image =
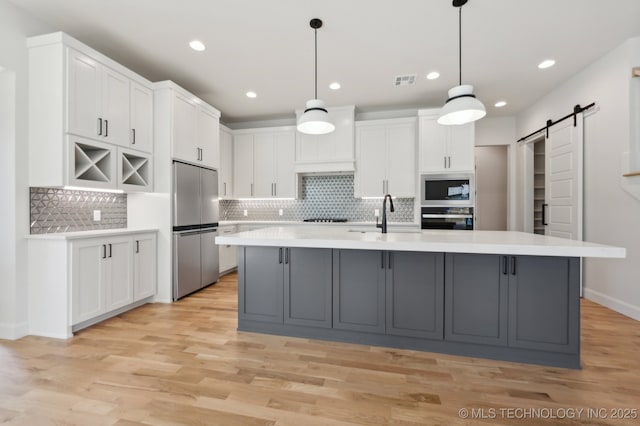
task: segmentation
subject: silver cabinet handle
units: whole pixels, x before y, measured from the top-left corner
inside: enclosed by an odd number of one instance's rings
[[[102,259],[106,259],[107,255],[106,254],[106,244],[104,244],[102,245],[103,251]]]
[[[136,130],[134,129],[132,129],[132,144],[135,144],[136,142]]]
[[[139,253],[139,240],[136,240],[136,253]]]
[[[105,123],[105,132],[104,136],[107,137],[108,137],[108,120],[105,119],[104,121]]]
[[[254,194],[254,190],[253,188],[254,186],[252,182],[250,185],[250,195],[253,196]]]
[[[277,183],[274,183],[273,186],[274,187],[273,194],[275,196],[277,196]]]
[[[446,156],[442,159],[444,159],[444,168],[447,168],[447,160]]]
[[[224,187],[224,194],[226,197],[227,193],[227,189],[226,182],[223,183]]]
[[[109,248],[109,256],[107,257],[111,258],[112,256],[112,244],[110,243],[108,244]]]
[[[98,135],[102,135],[102,118],[98,118],[98,126],[97,133]]]

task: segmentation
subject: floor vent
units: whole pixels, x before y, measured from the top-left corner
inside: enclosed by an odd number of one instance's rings
[[[404,86],[411,85],[415,84],[416,79],[416,75],[414,74],[412,75],[408,75],[396,76],[395,79],[395,86]]]

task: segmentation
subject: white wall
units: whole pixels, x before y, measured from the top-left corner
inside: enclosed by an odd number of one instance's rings
[[[620,182],[624,167],[622,161],[623,153],[630,150],[630,97],[631,67],[640,65],[640,37],[626,42],[586,68],[540,100],[517,117],[517,135],[523,136],[543,126],[548,119],[557,119],[571,112],[575,104],[586,105],[595,101],[599,110],[585,119],[584,157],[584,240],[593,242],[625,247],[627,251],[627,258],[623,260],[597,259],[585,259],[584,264],[584,295],[588,298],[634,318],[640,320],[640,286],[637,278],[640,271],[640,200],[634,198],[622,189]],[[522,176],[523,158],[519,158],[519,171],[518,176]],[[518,202],[518,216],[523,217],[522,203]]]
[[[10,71],[3,71],[0,83],[0,95],[3,99],[0,104],[0,177],[3,187],[3,204],[0,213],[0,338],[14,339],[27,334],[28,330],[27,305],[27,250],[24,235],[29,234],[29,201],[28,178],[27,141],[28,60],[25,37],[50,31],[45,25],[33,19],[5,0],[0,0],[0,66]]]

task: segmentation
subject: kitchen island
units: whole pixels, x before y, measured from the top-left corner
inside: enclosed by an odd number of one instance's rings
[[[626,249],[590,243],[517,232],[483,231],[443,231],[437,230],[406,232],[352,231],[319,226],[315,227],[272,227],[216,238],[216,244],[238,245],[238,330],[359,343],[574,368],[580,368],[580,258],[585,257],[624,258]]]

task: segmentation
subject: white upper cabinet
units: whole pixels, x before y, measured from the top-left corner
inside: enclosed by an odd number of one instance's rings
[[[239,134],[233,136],[233,191],[234,197],[243,198],[251,197],[255,194],[253,185],[254,179],[254,138],[252,134]]]
[[[419,110],[420,168],[421,173],[441,172],[445,173],[463,171],[474,172],[475,123],[471,123],[463,125],[444,126],[437,123],[439,109]]]
[[[153,152],[153,91],[149,88],[132,81],[130,84],[130,110],[131,124],[130,147],[134,149],[149,153]]]
[[[295,164],[295,171],[304,173],[319,172],[333,172],[354,171],[355,158],[354,127],[355,107],[351,106],[326,108],[336,128],[334,132],[324,135],[308,135],[296,131]],[[303,110],[296,111],[298,118],[302,114]]]
[[[220,165],[219,130],[219,112],[207,109],[201,106],[198,108],[197,121],[197,130],[196,139],[197,145],[201,150],[201,161],[204,165],[212,168],[219,169]]]
[[[171,91],[170,106],[162,106],[171,110],[169,114],[173,124],[173,133],[171,143],[171,152],[174,159],[211,168],[218,169],[220,165],[219,140],[219,124],[220,112],[171,82],[163,82],[159,84],[160,90],[166,90]]]
[[[29,186],[80,186],[90,188],[118,188],[137,191],[153,191],[150,175],[153,152],[153,98],[152,83],[62,32],[28,38],[29,57]]]
[[[233,137],[231,131],[225,127],[220,126],[220,158],[219,181],[219,193],[221,198],[229,198],[233,197]]]
[[[354,197],[377,197],[389,194],[395,197],[415,198],[416,168],[416,118],[397,119],[364,121],[356,123],[356,150],[357,158],[354,188]]]
[[[284,127],[282,128],[273,128],[238,130],[234,134],[233,144],[234,184],[234,196],[242,198],[247,197],[270,198],[295,198],[295,174],[294,170],[295,148],[295,134],[293,128]]]

